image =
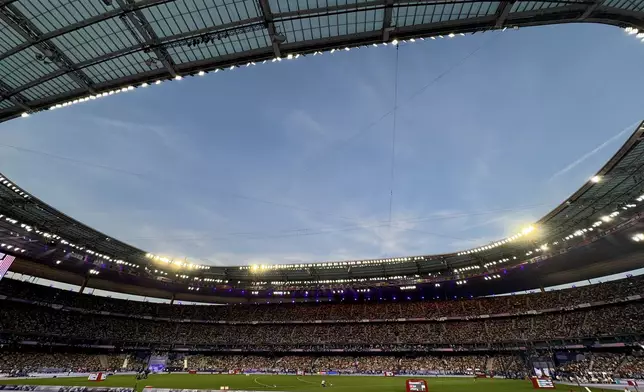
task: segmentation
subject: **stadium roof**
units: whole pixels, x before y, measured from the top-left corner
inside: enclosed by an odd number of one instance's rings
[[[558,23],[593,22],[644,30],[644,0],[568,0],[528,1],[430,0],[420,1],[398,0],[64,0],[0,0],[0,121],[43,110],[105,96],[129,87],[134,88],[154,82],[231,67],[337,49],[384,43],[398,40]]]

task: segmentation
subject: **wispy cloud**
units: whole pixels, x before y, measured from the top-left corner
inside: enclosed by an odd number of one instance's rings
[[[626,133],[632,130],[640,121],[638,121],[621,130],[621,131],[604,142],[592,150],[582,156],[562,169],[552,175],[548,181],[551,181],[567,173],[575,168],[599,152],[612,143],[618,140]]]

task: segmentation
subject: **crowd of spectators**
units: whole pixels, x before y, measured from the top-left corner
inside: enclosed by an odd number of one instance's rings
[[[556,372],[558,378],[574,382],[589,383],[611,383],[617,378],[641,379],[644,374],[644,359],[639,352],[625,353],[589,353],[577,354],[572,360],[564,362],[557,367]]]
[[[117,371],[130,370],[137,366],[142,366],[141,363],[131,359],[128,366],[124,367],[125,362],[127,355],[123,354],[96,354],[74,353],[52,353],[30,352],[0,351],[0,374],[6,374],[18,371],[49,373],[83,372],[104,371]]]
[[[604,335],[615,336],[633,336],[644,332],[644,302],[634,302],[572,311],[467,321],[350,323],[342,324],[211,324],[146,320],[57,310],[52,308],[0,300],[0,333],[5,336],[38,336],[52,339],[67,338],[116,342],[126,342],[143,344],[210,345],[237,347],[286,345],[298,348],[309,345],[318,346],[363,346],[369,349],[381,349],[392,346],[406,346],[436,344],[462,344],[533,341],[567,338],[596,338]]]
[[[488,358],[484,356],[423,356],[425,357],[405,358],[400,361],[400,372],[407,374],[421,374],[425,373],[446,374],[473,374],[487,371],[486,365]]]
[[[631,355],[626,356],[619,367],[616,370],[616,374],[620,377],[625,378],[629,378],[644,379],[644,352],[636,352]]]
[[[381,374],[385,372],[392,372],[410,374],[474,374],[485,369],[487,357],[462,355],[410,357],[380,356],[360,356],[356,357],[342,356],[285,356],[279,357],[251,355],[183,355],[169,354],[166,360],[165,369],[172,371],[194,370],[208,372],[256,372],[289,373],[302,372],[306,374],[314,374],[320,372],[336,372],[346,374],[354,373],[365,374]],[[134,360],[130,366],[123,367],[126,355],[104,354],[60,353],[38,353],[4,352],[0,351],[0,374],[15,371],[52,373],[138,370],[146,365]]]
[[[414,375],[471,375],[484,373],[514,378],[523,378],[531,374],[529,362],[523,355],[476,355],[452,353],[443,355],[433,354],[419,356],[365,355],[357,356],[335,355],[314,356],[296,355],[279,356],[263,355],[203,355],[155,353],[155,356],[167,357],[165,368],[169,371],[181,371],[194,370],[206,372],[251,372],[316,374],[320,372],[337,372],[343,374],[382,374],[386,372]],[[135,371],[147,365],[148,357],[143,358],[132,354],[96,354],[48,352],[44,353],[0,350],[0,374],[10,374],[18,371],[23,372],[56,373],[108,371],[112,372]],[[644,356],[642,352],[627,353],[591,353],[579,354],[556,368],[555,373],[559,379],[584,382],[601,382],[618,378],[642,378],[644,374]]]
[[[307,304],[291,304],[255,305],[251,304],[223,306],[161,304],[114,299],[70,292],[11,279],[3,279],[0,283],[0,294],[15,298],[27,299],[98,312],[109,312],[127,315],[146,316],[162,318],[214,321],[270,322],[328,320],[347,320],[379,319],[392,320],[402,318],[424,318],[437,319],[445,317],[468,317],[499,314],[524,314],[531,311],[558,308],[567,308],[586,303],[621,299],[644,292],[644,276],[625,279],[575,288],[522,295],[514,295],[479,299],[384,303],[324,304],[311,303]]]
[[[433,345],[463,349],[462,345],[512,344],[567,339],[596,339],[604,337],[641,337],[644,333],[644,302],[631,296],[644,294],[644,276],[595,285],[535,294],[466,300],[387,303],[207,306],[156,304],[112,299],[68,292],[9,279],[0,280],[0,374],[14,371],[65,372],[117,371],[140,369],[146,365],[146,358],[128,354],[36,353],[1,350],[2,344],[12,345],[23,340],[42,342],[60,341],[87,344],[110,344],[150,348],[180,346],[186,349],[203,348],[223,351],[252,352],[259,355],[169,355],[165,365],[171,370],[292,372],[301,371],[308,373],[335,371],[343,373],[379,374],[388,371],[409,374],[471,374],[485,372],[520,378],[528,374],[531,367],[523,356],[513,355],[480,356],[457,352],[450,355],[436,355]],[[557,366],[557,373],[572,380],[602,380],[615,377],[644,377],[644,353],[588,353]],[[38,303],[17,302],[11,299],[27,299]],[[303,352],[297,355],[284,355],[293,351]],[[426,317],[431,320],[409,320]],[[594,306],[576,306],[590,303]]]

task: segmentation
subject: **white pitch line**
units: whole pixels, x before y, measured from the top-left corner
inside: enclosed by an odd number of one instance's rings
[[[317,382],[312,382],[305,380],[304,380],[299,377],[296,378],[296,379],[302,382],[309,384],[313,384],[317,385]]]
[[[255,379],[254,377],[254,382],[259,385],[270,388],[276,388],[276,386],[273,386],[262,383],[258,381],[258,377],[256,377]]]

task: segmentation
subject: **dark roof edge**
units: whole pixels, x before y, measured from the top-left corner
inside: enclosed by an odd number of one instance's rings
[[[633,133],[627,141],[622,146],[610,159],[597,173],[598,176],[604,176],[610,173],[619,163],[644,137],[644,120],[638,124]],[[569,202],[573,202],[580,198],[585,193],[594,185],[589,179],[582,187],[538,221],[537,224],[542,224],[547,222],[562,211],[569,206]]]

